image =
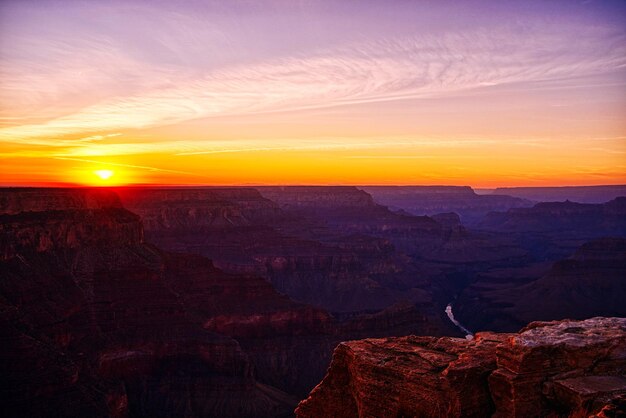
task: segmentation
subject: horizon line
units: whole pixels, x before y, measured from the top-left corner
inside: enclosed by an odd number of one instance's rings
[[[136,183],[113,185],[94,185],[64,182],[45,182],[47,183],[9,184],[0,184],[0,189],[17,188],[96,188],[102,189],[139,188],[243,188],[266,187],[358,187],[362,188],[377,187],[468,187],[474,190],[491,190],[513,188],[575,188],[626,187],[626,183],[608,184],[586,184],[546,185],[522,185],[478,186],[474,186],[467,184],[439,184],[435,183],[423,184],[408,183],[404,184],[391,183],[379,184],[334,183],[332,184],[310,183],[262,183],[216,184],[191,184],[149,183]]]

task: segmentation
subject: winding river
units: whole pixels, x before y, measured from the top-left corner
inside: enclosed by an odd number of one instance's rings
[[[465,334],[465,338],[469,340],[473,339],[473,333],[463,326],[459,321],[455,319],[452,309],[452,303],[450,303],[446,306],[445,311],[446,313],[451,322]]]

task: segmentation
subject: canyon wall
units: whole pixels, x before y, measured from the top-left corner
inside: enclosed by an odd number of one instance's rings
[[[504,187],[495,189],[493,194],[504,194],[534,201],[553,202],[560,202],[568,200],[580,203],[604,203],[621,196],[626,196],[626,185],[603,185],[599,186],[581,186],[559,187]]]
[[[582,319],[598,315],[626,317],[626,307],[623,301],[626,300],[626,238],[598,238],[583,244],[570,257],[553,263],[546,273],[535,279],[516,284],[512,272],[505,270],[496,275],[485,276],[468,286],[461,294],[455,303],[455,314],[466,325],[472,329],[488,329],[500,331],[508,331],[515,330],[532,321],[565,318]]]
[[[41,204],[35,193],[31,201],[20,192],[19,204],[1,216],[0,304],[2,372],[0,378],[0,405],[6,416],[190,416],[273,417],[290,416],[298,399],[288,377],[306,369],[310,376],[297,382],[304,393],[322,376],[337,336],[332,335],[331,317],[323,311],[294,302],[279,294],[260,277],[228,275],[213,266],[209,260],[199,256],[167,253],[143,241],[143,230],[139,217],[119,207],[119,200],[113,199],[111,204],[92,204],[79,189],[75,197],[62,190],[59,197],[51,197],[60,207]],[[309,341],[311,347],[293,347],[289,340],[299,338]],[[329,354],[314,363],[315,356],[302,354],[315,351]],[[263,367],[261,359],[285,366],[268,369]],[[291,395],[265,382],[281,382]]]
[[[500,193],[487,195],[477,195],[470,186],[366,186],[360,188],[372,195],[375,201],[396,210],[401,210],[416,215],[432,215],[449,212],[456,212],[465,224],[473,224],[479,221],[488,213],[492,211],[505,211],[511,208],[532,206],[532,201]]]

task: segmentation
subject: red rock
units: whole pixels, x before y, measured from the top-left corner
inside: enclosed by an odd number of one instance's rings
[[[297,417],[333,417],[337,418],[418,416],[427,417],[451,416],[486,417],[493,407],[486,383],[487,375],[496,367],[495,346],[504,340],[506,336],[486,333],[478,335],[471,341],[456,338],[410,337],[362,340],[340,344],[335,351],[331,366],[326,377],[296,409]]]
[[[574,377],[623,375],[626,370],[626,318],[593,318],[581,321],[569,321],[539,322],[531,323],[517,335],[510,337],[506,343],[497,348],[498,368],[489,378],[489,383],[497,410],[496,417],[536,417],[543,416],[551,409],[549,399],[559,397],[549,393],[554,390],[552,382]]]
[[[496,417],[597,416],[618,416],[626,393],[626,318],[594,318],[581,321],[534,322],[518,334],[492,334],[478,333],[473,341],[450,338],[410,337],[354,341],[340,344],[336,349],[326,377],[295,410],[299,418],[330,416],[341,418],[364,417],[477,417],[492,416]]]

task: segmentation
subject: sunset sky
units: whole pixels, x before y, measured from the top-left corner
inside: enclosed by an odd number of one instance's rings
[[[455,184],[482,187],[526,185],[573,185],[626,183],[626,2],[590,1],[515,2],[511,1],[267,1],[1,0],[0,5],[0,185],[85,184]]]

